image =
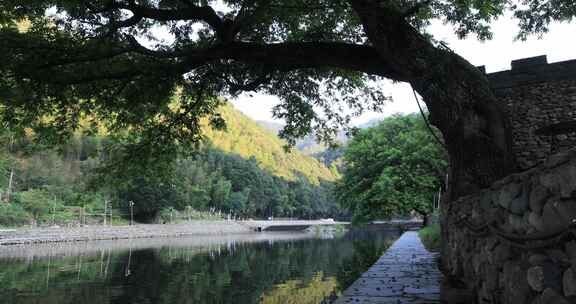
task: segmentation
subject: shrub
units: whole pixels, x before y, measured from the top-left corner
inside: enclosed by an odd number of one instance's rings
[[[27,191],[21,192],[16,196],[16,203],[20,205],[23,209],[30,213],[36,221],[40,222],[46,220],[46,217],[63,206],[63,202],[59,201],[54,197],[47,191],[42,189],[32,189]]]
[[[434,224],[423,228],[419,231],[419,235],[425,247],[430,251],[439,251],[441,243],[441,239],[440,224]]]
[[[31,222],[32,216],[27,212],[19,205],[15,204],[10,204],[2,203],[0,206],[0,226],[5,226],[9,227],[26,225]]]
[[[173,208],[168,207],[166,208],[161,209],[158,215],[159,219],[158,219],[160,223],[168,224],[177,222],[181,217],[180,212],[177,210]]]

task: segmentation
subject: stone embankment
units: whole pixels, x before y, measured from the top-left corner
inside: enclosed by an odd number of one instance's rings
[[[443,266],[448,276],[460,279],[471,293],[476,295],[476,303],[521,304],[561,304],[576,303],[576,149],[552,156],[544,164],[523,173],[512,175],[495,183],[492,187],[478,194],[462,198],[443,206]]]
[[[426,250],[422,244],[416,232],[410,231],[404,233],[386,252],[375,264],[347,289],[343,293],[343,294],[334,304],[427,304],[440,303],[440,283],[442,276],[437,267],[436,255]]]
[[[129,226],[96,226],[73,228],[53,228],[31,229],[0,230],[0,245],[32,244],[35,243],[68,242],[99,240],[130,239],[143,238],[174,237],[196,235],[215,235],[232,234],[253,233],[251,228],[241,224],[231,221],[195,221],[184,224],[161,225],[153,224],[145,224]]]

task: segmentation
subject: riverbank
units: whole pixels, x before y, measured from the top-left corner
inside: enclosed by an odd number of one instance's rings
[[[129,226],[92,226],[69,228],[45,228],[13,229],[0,230],[0,246],[11,245],[62,242],[74,242],[98,240],[108,240],[127,239],[150,238],[177,237],[199,235],[217,235],[254,233],[250,227],[233,221],[193,221],[182,224],[171,224],[167,225],[153,224],[144,224]]]

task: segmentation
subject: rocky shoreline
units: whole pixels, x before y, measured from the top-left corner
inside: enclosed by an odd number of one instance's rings
[[[217,235],[254,233],[250,227],[234,221],[194,221],[189,223],[164,225],[158,224],[142,224],[130,226],[92,226],[69,228],[48,228],[14,229],[0,230],[0,246],[46,243],[61,242],[76,242],[98,240],[134,239],[141,238],[180,237],[184,236],[203,235]]]

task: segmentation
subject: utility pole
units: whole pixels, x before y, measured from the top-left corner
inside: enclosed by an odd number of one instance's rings
[[[9,203],[10,203],[11,197],[12,187],[13,183],[14,169],[11,169],[11,170],[8,187],[6,194],[6,202]]]
[[[104,203],[104,210],[103,214],[104,226],[108,225],[107,224],[107,201],[105,198]]]
[[[11,171],[9,181],[8,189],[7,189],[5,197],[6,203],[10,203],[11,197],[12,188],[13,182],[14,170],[12,167]],[[11,153],[13,150],[14,140],[15,140],[13,135],[10,131],[9,150]]]
[[[84,207],[82,207],[78,210],[79,214],[79,226],[82,227],[84,222]]]

